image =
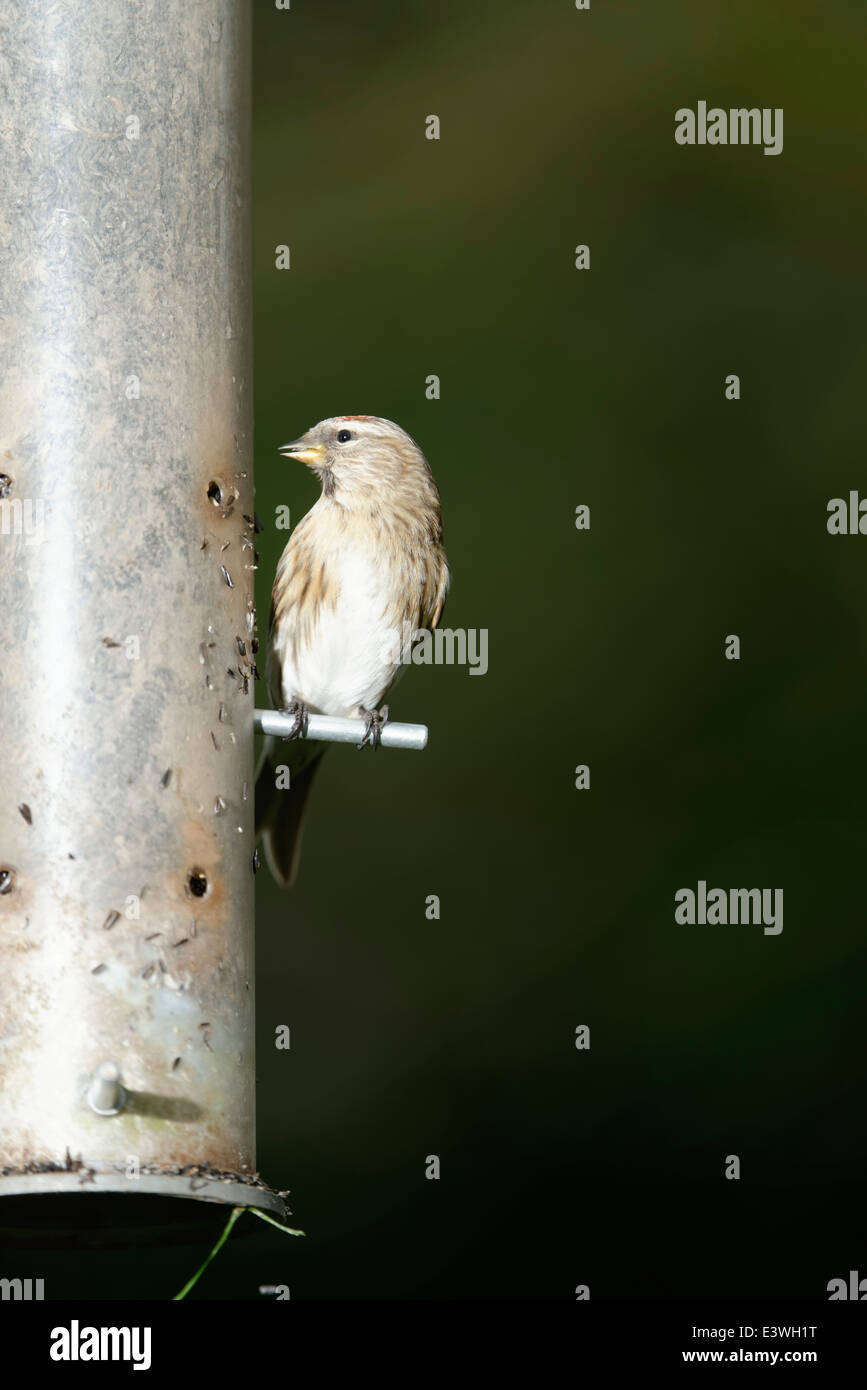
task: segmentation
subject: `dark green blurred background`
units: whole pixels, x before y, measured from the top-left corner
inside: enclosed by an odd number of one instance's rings
[[[426,754],[329,752],[310,810],[298,889],[286,897],[259,875],[259,1162],[268,1179],[288,1185],[305,1243],[248,1258],[247,1279],[266,1269],[301,1298],[564,1298],[585,1281],[594,1296],[824,1296],[828,1279],[864,1265],[864,1028],[865,540],[826,534],[827,499],[867,485],[860,420],[864,381],[863,5],[779,0],[594,3],[582,14],[568,1],[327,4],[298,0],[288,15],[261,4],[256,38],[255,167],[257,506],[264,520],[286,501],[297,518],[317,497],[316,481],[274,451],[324,415],[367,412],[395,418],[421,442],[440,484],[453,580],[445,624],[489,629],[489,674],[450,667],[412,669],[392,699],[393,717],[430,723]],[[677,147],[673,112],[698,103],[785,108],[785,150]],[[786,920],[778,938],[753,927],[675,926],[673,893],[697,883],[784,888]],[[260,614],[285,536],[268,524],[261,538]],[[227,1260],[207,1291],[242,1291]],[[292,1052],[274,1052],[273,1028],[291,1024]],[[741,635],[742,661],[723,660],[725,634]],[[575,244],[591,245],[591,272],[573,269]],[[726,1154],[741,1155],[742,1181],[724,1181]],[[575,764],[591,765],[591,791],[574,790]],[[276,244],[291,245],[292,270],[273,269]],[[591,531],[573,529],[577,503],[591,505]],[[741,375],[741,402],[724,400],[724,378]],[[573,1048],[579,1022],[592,1028],[590,1053]],[[423,138],[427,114],[440,115],[442,140]],[[439,1183],[423,1178],[428,1153],[443,1161]],[[441,921],[425,920],[427,894],[441,895]],[[441,376],[442,400],[425,400],[427,374]]]
[[[863,692],[867,539],[826,534],[827,499],[867,487],[861,424],[864,373],[864,4],[841,0],[597,0],[582,14],[568,0],[294,1],[288,13],[256,0],[254,146],[257,508],[264,521],[258,595],[263,638],[273,570],[287,535],[274,529],[275,506],[288,503],[295,521],[316,500],[316,480],[275,451],[324,415],[367,412],[395,418],[423,445],[441,488],[452,580],[445,625],[489,629],[490,670],[483,679],[456,667],[411,669],[392,699],[392,717],[430,724],[426,754],[330,750],[311,802],[298,888],[281,895],[262,869],[258,886],[259,1164],[268,1182],[287,1187],[302,1242],[265,1228],[229,1242],[192,1297],[257,1299],[259,1283],[289,1284],[293,1299],[570,1298],[586,1282],[593,1297],[824,1297],[827,1280],[867,1265],[863,1193],[865,1126],[863,815],[867,746]],[[785,149],[677,147],[673,112],[698,103],[785,108]],[[783,887],[785,928],[676,926],[673,893],[704,878],[710,885]],[[165,1297],[196,1265],[191,1249],[141,1267],[151,1293]],[[723,659],[726,634],[740,634],[742,661]],[[726,374],[741,375],[742,400],[724,400]],[[574,790],[575,764],[591,765],[591,790]],[[591,505],[591,531],[574,530],[576,504]],[[590,244],[591,271],[574,270],[574,247]],[[292,1027],[291,1052],[272,1045],[278,1023]],[[441,1156],[441,1181],[424,1179],[425,1155]],[[275,270],[275,246],[291,246],[292,270]],[[440,115],[442,140],[423,138],[427,114]],[[722,1177],[730,1153],[741,1156],[741,1182]],[[573,1047],[579,1023],[593,1030],[589,1053]],[[441,376],[442,400],[424,399],[428,374]],[[440,895],[441,921],[426,921],[425,898]]]

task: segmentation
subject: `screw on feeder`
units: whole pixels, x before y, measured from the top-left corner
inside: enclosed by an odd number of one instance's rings
[[[120,1113],[126,1103],[126,1093],[120,1081],[120,1070],[114,1062],[102,1062],[97,1069],[87,1097],[90,1107],[97,1115],[112,1116]]]

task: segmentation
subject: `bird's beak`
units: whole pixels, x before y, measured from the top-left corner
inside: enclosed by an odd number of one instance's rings
[[[322,462],[326,451],[323,445],[310,443],[303,437],[281,447],[278,452],[285,457],[295,459],[312,467]]]

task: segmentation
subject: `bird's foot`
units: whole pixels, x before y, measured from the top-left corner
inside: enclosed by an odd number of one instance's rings
[[[288,741],[308,736],[307,732],[309,713],[308,707],[299,699],[293,699],[288,706],[279,712],[284,715],[292,718],[294,722],[291,732],[281,736]]]
[[[360,751],[368,742],[373,749],[379,748],[381,741],[382,731],[389,718],[389,708],[386,704],[380,711],[369,711],[362,708],[360,714],[365,722],[365,733],[361,742],[356,746]]]

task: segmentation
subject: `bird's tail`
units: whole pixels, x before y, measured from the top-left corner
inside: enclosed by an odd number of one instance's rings
[[[320,747],[300,768],[290,770],[290,787],[283,789],[277,787],[271,753],[272,740],[269,740],[259,768],[256,784],[256,831],[262,836],[264,852],[270,869],[278,885],[283,888],[290,888],[297,878],[305,807],[311,786],[325,749]]]

